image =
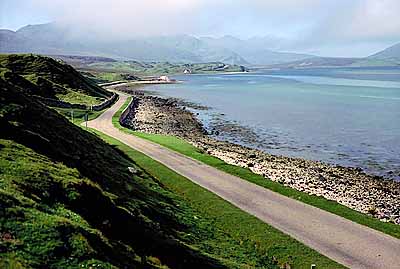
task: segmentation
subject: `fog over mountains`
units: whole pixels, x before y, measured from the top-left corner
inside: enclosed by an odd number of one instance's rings
[[[35,53],[55,55],[61,54],[66,55],[85,55],[109,57],[121,60],[156,61],[183,62],[189,63],[210,62],[224,62],[230,64],[235,64],[251,66],[261,66],[294,62],[300,62],[311,58],[315,60],[320,58],[312,55],[286,52],[280,52],[269,49],[272,41],[267,38],[257,37],[244,40],[232,36],[214,37],[195,37],[188,35],[163,36],[110,39],[98,38],[92,33],[78,33],[72,29],[65,28],[53,23],[30,25],[23,27],[16,31],[6,30],[0,30],[0,53]],[[386,60],[400,59],[400,43],[373,55],[367,59]]]
[[[247,65],[265,65],[299,60],[311,57],[311,55],[271,51],[267,46],[268,40],[257,38],[243,40],[230,36],[225,36],[220,38],[202,37],[196,37],[185,35],[146,37],[137,37],[133,39],[123,39],[113,40],[97,39],[90,35],[75,34],[72,30],[60,27],[53,23],[48,24],[32,25],[25,26],[16,31],[6,30],[0,30],[0,52],[9,53],[29,52],[47,54],[93,55],[110,57],[118,59],[133,59],[141,61],[199,62],[211,62],[216,61],[234,64]]]

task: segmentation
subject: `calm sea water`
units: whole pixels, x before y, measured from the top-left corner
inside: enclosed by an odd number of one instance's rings
[[[170,85],[152,86],[151,90],[157,91],[162,95],[181,98],[185,100],[210,107],[208,111],[198,111],[199,117],[208,129],[220,129],[220,138],[275,154],[317,160],[345,166],[360,167],[370,173],[392,178],[400,179],[400,68],[386,69],[360,69],[354,69],[268,71],[244,74],[208,75],[191,75],[175,77],[185,83]],[[221,121],[234,127],[229,131],[222,127]],[[236,125],[244,126],[246,131],[237,131]]]

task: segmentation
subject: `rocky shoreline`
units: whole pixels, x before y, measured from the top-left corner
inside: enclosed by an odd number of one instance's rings
[[[366,174],[361,169],[335,166],[321,162],[273,155],[257,150],[231,143],[214,139],[209,136],[194,114],[185,107],[193,105],[171,98],[162,98],[146,94],[143,90],[131,90],[127,87],[121,87],[117,90],[128,92],[134,96],[132,108],[125,121],[132,129],[143,132],[178,136],[211,155],[221,159],[227,163],[247,168],[269,179],[306,193],[324,197],[361,212],[369,214],[383,221],[400,224],[400,182]]]

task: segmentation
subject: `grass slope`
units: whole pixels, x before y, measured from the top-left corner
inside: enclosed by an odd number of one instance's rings
[[[185,155],[214,167],[223,171],[279,193],[292,198],[327,211],[366,226],[380,231],[397,238],[400,238],[400,226],[392,223],[386,223],[365,214],[358,212],[333,201],[317,196],[304,193],[270,180],[265,179],[263,176],[255,174],[249,170],[238,166],[230,165],[217,158],[200,151],[196,147],[177,137],[153,134],[149,134],[133,131],[123,127],[119,123],[119,119],[123,110],[127,107],[132,98],[129,98],[121,109],[113,116],[113,125],[123,131],[154,142]]]
[[[69,65],[62,63],[51,58],[37,55],[27,54],[0,54],[0,66],[3,79],[18,75],[22,77],[33,85],[24,88],[33,89],[32,94],[47,98],[56,99],[71,103],[77,103],[90,105],[99,103],[106,98],[110,96],[110,93],[106,91],[87,78],[86,78]],[[7,74],[12,73],[13,75]]]
[[[52,108],[60,114],[67,118],[75,124],[79,125],[87,120],[85,120],[86,114],[88,119],[88,120],[92,120],[96,118],[102,114],[107,108],[103,110],[99,111],[94,111],[79,109],[58,108]]]
[[[122,152],[108,145],[95,136],[70,123],[62,116],[26,95],[15,87],[0,80],[0,123],[2,127],[0,140],[0,268],[8,268],[152,268],[216,268],[225,268],[218,256],[212,258],[213,253],[201,252],[189,244],[183,235],[192,234],[203,234],[203,240],[213,237],[188,220],[194,219],[194,213],[183,203],[175,196],[153,177],[145,172]],[[267,268],[274,268],[273,264],[265,263]],[[265,261],[272,261],[264,255]],[[233,257],[231,263],[236,264]]]

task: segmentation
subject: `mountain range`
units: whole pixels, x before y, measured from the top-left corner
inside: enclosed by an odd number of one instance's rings
[[[195,37],[187,35],[144,37],[132,39],[100,40],[85,36],[75,34],[69,29],[61,27],[54,23],[35,25],[28,25],[16,31],[6,30],[0,30],[0,53],[35,53],[53,55],[58,54],[81,55],[91,55],[109,57],[120,60],[157,61],[182,62],[188,63],[219,62],[242,65],[266,65],[299,60],[312,57],[311,55],[272,51],[268,49],[268,41],[261,38],[255,38],[243,40],[230,36],[225,36],[220,38],[202,37]]]
[[[400,66],[400,43],[399,43],[392,46],[374,54],[364,58],[353,58],[331,57],[313,57],[290,62],[286,62],[272,65],[268,66],[268,68],[307,68],[330,67],[359,67]]]
[[[71,29],[62,27],[55,23],[28,25],[16,31],[6,30],[0,30],[0,53],[35,53],[51,55],[85,55],[108,57],[119,60],[135,60],[144,62],[155,61],[178,63],[191,63],[222,62],[230,64],[253,66],[263,66],[278,65],[290,63],[290,67],[315,66],[314,61],[319,66],[335,66],[396,65],[400,64],[400,43],[366,58],[352,58],[318,57],[312,55],[288,52],[282,52],[269,49],[272,41],[268,38],[256,37],[244,40],[232,36],[214,37],[197,37],[186,35],[143,37],[120,39],[99,39],[89,34],[78,34]]]

